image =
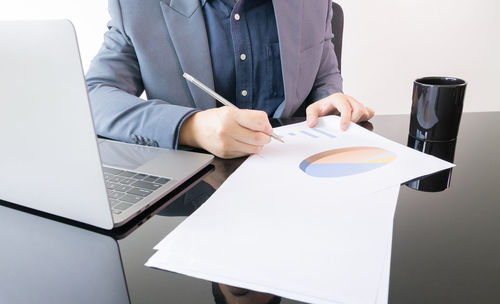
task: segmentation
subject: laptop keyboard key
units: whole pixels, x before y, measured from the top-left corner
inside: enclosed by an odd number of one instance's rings
[[[135,195],[129,194],[127,194],[120,198],[120,202],[121,201],[134,204],[141,200],[144,197]]]
[[[156,190],[162,186],[163,185],[150,183],[148,182],[141,181],[137,181],[132,184],[131,185],[131,186],[148,189],[151,190]]]
[[[111,178],[108,180],[111,182],[117,183],[123,180],[124,178],[116,176]]]
[[[159,178],[159,179],[155,181],[155,183],[162,184],[162,185],[168,183],[166,182],[170,181],[170,179],[164,178]]]
[[[121,198],[124,194],[125,193],[117,192],[113,191],[113,192],[108,193],[108,197],[113,199],[117,199]]]
[[[131,188],[132,190],[132,187],[125,185],[117,185],[119,186],[114,189],[116,191],[122,192],[126,192],[130,190]]]
[[[132,206],[134,205],[131,204],[122,202],[122,203],[119,204],[114,207],[112,207],[116,210],[118,210],[123,211]]]
[[[143,179],[143,181],[150,182],[154,182],[159,178],[155,176],[147,176],[147,177]]]
[[[132,179],[122,179],[120,182],[121,184],[130,185],[132,183],[136,181]]]
[[[106,188],[109,190],[114,190],[120,186],[121,186],[120,184],[109,182],[107,180],[106,184]]]
[[[139,180],[141,180],[147,176],[148,175],[142,174],[136,174],[136,175],[131,178],[133,178]]]
[[[114,199],[110,199],[110,203],[112,207],[113,207],[120,203],[119,201]]]
[[[130,178],[134,176],[135,175],[136,175],[135,173],[128,171],[124,171],[119,175],[122,177]]]
[[[138,188],[132,188],[132,189],[127,192],[127,193],[140,196],[145,197],[153,192],[154,191],[146,189]]]

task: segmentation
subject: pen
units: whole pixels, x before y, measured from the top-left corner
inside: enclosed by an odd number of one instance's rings
[[[223,104],[223,105],[233,107],[237,107],[234,105],[223,97],[212,90],[204,84],[192,76],[187,73],[183,73],[183,77],[197,86],[211,96]],[[278,136],[274,133],[270,135],[270,136],[275,139],[283,143],[285,142]]]

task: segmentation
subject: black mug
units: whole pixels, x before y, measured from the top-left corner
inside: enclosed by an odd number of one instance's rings
[[[414,80],[410,127],[409,135],[416,139],[431,142],[445,142],[455,140],[457,137],[462,112],[466,86],[466,82],[461,79],[449,77],[426,77]]]

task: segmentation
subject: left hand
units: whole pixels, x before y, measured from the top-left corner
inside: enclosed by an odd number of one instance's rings
[[[317,123],[319,117],[332,114],[340,114],[341,118],[341,130],[345,130],[348,128],[350,121],[357,122],[367,121],[373,117],[375,113],[371,108],[365,106],[354,98],[348,95],[341,93],[335,93],[316,102],[308,106],[306,110],[307,122],[309,127],[314,127]]]

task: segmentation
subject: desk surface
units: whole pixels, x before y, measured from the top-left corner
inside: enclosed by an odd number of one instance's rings
[[[0,205],[0,303],[214,303],[213,284],[209,282],[145,267],[144,263],[154,252],[152,248],[210,196],[218,185],[241,163],[241,159],[227,161],[218,159],[214,162],[216,170],[172,203],[165,203],[157,214],[122,238],[104,235]],[[500,128],[500,112],[487,113],[464,113],[456,146],[455,161],[457,167],[453,169],[450,186],[446,191],[432,193],[413,190],[406,186],[401,187],[394,223],[389,303],[500,303],[500,160],[500,146],[497,132]],[[372,121],[374,132],[406,145],[409,115],[376,116]],[[258,295],[247,294],[253,297],[252,303],[257,303]],[[281,303],[298,303],[287,299],[281,299]]]

